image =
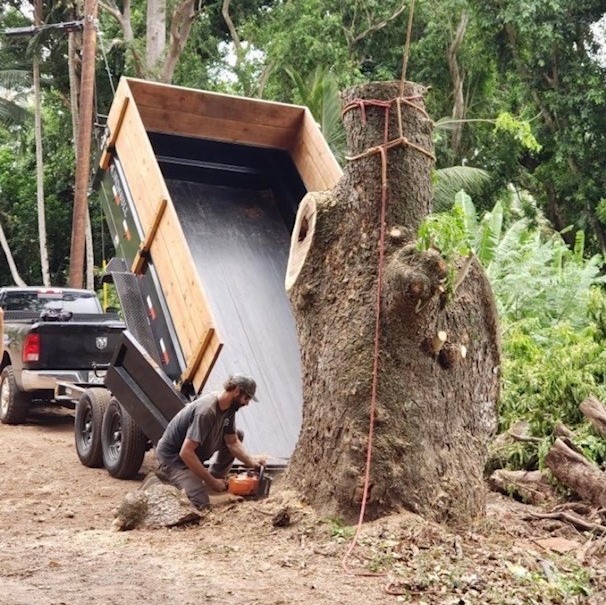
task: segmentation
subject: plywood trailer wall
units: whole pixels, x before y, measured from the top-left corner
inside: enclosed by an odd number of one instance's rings
[[[131,259],[133,272],[144,271],[146,252],[152,257],[186,364],[181,381],[191,381],[197,391],[204,383],[222,346],[221,337],[213,323],[208,302],[150,140],[150,133],[190,137],[213,141],[246,145],[261,148],[283,150],[289,153],[307,191],[332,188],[343,174],[309,111],[303,107],[219,94],[139,80],[124,78],[120,82],[108,118],[108,137],[101,161],[102,168],[107,168],[115,151],[120,159],[141,225],[142,241],[139,257]]]

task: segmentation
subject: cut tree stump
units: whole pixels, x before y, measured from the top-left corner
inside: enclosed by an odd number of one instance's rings
[[[588,460],[580,453],[574,450],[565,443],[563,439],[558,438],[550,449],[545,459],[545,463],[557,479],[581,498],[599,507],[606,507],[606,474],[594,464]]]
[[[475,257],[460,258],[449,267],[437,249],[417,250],[417,229],[431,210],[433,161],[432,122],[424,110],[424,86],[406,81],[401,95],[398,82],[357,85],[343,93],[344,121],[348,139],[349,161],[342,179],[331,191],[308,194],[300,204],[292,239],[286,282],[295,319],[301,353],[304,399],[302,429],[285,478],[319,512],[352,521],[357,519],[366,492],[366,518],[376,518],[404,507],[433,520],[464,524],[484,514],[486,490],[483,474],[489,440],[496,430],[500,359],[499,331],[495,304],[488,280]],[[368,488],[365,492],[366,460],[372,430],[372,451]],[[461,276],[455,291],[445,288],[448,272]]]

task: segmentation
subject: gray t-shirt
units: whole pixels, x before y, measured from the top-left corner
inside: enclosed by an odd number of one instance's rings
[[[188,405],[175,416],[169,423],[156,447],[156,455],[160,463],[171,467],[186,468],[179,455],[183,443],[186,437],[200,444],[196,450],[196,454],[202,462],[208,460],[224,443],[224,435],[236,433],[235,420],[235,409],[230,408],[225,411],[220,411],[217,393],[213,393],[203,396]]]

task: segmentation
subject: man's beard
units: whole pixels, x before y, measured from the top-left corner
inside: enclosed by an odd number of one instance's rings
[[[236,411],[238,410],[246,405],[244,401],[243,400],[242,396],[239,396],[233,400],[232,403],[232,409],[233,407]]]

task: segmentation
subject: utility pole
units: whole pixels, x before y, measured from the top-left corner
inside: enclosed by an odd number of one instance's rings
[[[80,94],[80,121],[78,130],[74,201],[69,272],[69,286],[79,288],[83,286],[84,272],[86,219],[88,206],[88,189],[90,170],[90,163],[93,111],[96,42],[97,0],[85,0],[84,13],[83,43]]]

